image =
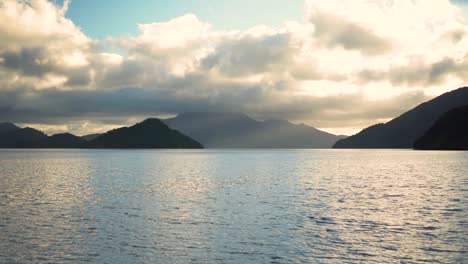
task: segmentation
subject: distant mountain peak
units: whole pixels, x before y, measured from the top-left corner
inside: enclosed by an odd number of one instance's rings
[[[52,135],[51,137],[65,137],[63,138],[68,137],[78,137],[68,132],[64,132],[66,133],[60,133]]]
[[[143,121],[133,126],[137,126],[146,125],[155,126],[160,126],[167,127],[167,125],[159,119],[157,118],[148,118]]]
[[[44,141],[44,147],[51,148],[79,148],[83,147],[86,142],[87,141],[82,138],[77,136],[67,132],[63,133],[55,134],[49,137],[45,143]]]
[[[258,121],[243,113],[221,112],[188,112],[179,114],[175,117],[163,120],[165,123],[202,143],[205,147],[212,148],[329,148],[340,138],[331,134],[306,125],[302,126],[293,124],[286,120],[278,119],[271,119],[263,121]]]
[[[160,119],[156,118],[148,118],[146,119],[141,122],[140,122],[136,124],[147,123],[163,123]]]

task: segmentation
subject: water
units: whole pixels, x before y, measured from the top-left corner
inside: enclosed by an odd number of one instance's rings
[[[468,152],[424,152],[388,150],[359,151],[355,150],[270,150],[266,151],[206,150],[181,151],[57,150],[0,150],[0,263],[316,263],[468,263]]]

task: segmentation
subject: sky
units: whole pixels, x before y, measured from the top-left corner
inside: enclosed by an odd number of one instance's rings
[[[100,132],[123,125],[128,125],[149,117],[162,117],[190,111],[243,112],[257,119],[282,118],[297,123],[303,123],[337,134],[352,134],[372,124],[387,121],[429,99],[468,84],[468,2],[459,0],[249,0],[98,1],[84,0],[0,0],[0,116],[0,120],[38,128],[50,134],[68,131],[79,135]]]
[[[304,16],[302,1],[288,0],[229,0],[155,0],[131,0],[109,1],[83,0],[75,0],[70,3],[66,17],[71,19],[89,36],[93,38],[100,38],[119,35],[134,35],[138,33],[137,24],[151,23],[157,21],[165,21],[190,13],[194,14],[201,20],[210,23],[215,30],[243,30],[261,24],[277,27],[281,26],[285,20],[291,20],[302,21]],[[63,6],[63,0],[54,2]]]

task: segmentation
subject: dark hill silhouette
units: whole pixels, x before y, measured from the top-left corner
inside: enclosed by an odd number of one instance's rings
[[[175,130],[170,129],[167,125],[157,119],[148,119],[129,128],[126,127],[113,130],[101,135],[91,135],[96,137],[90,141],[86,141],[84,138],[68,133],[59,134],[48,136],[42,132],[32,128],[20,128],[10,123],[4,123],[0,124],[0,129],[6,132],[0,133],[0,148],[202,148],[201,144]]]
[[[80,148],[84,147],[87,142],[86,140],[82,139],[82,138],[69,133],[62,133],[64,134],[59,134],[53,135],[47,138],[43,144],[42,147],[47,148]]]
[[[0,148],[37,148],[41,146],[48,138],[48,136],[42,132],[32,128],[24,128],[18,129],[10,132],[2,133],[0,136]]]
[[[130,127],[125,127],[112,130],[89,142],[88,147],[93,148],[122,148],[126,149],[131,148],[185,148],[189,149],[196,148],[204,148],[201,144],[176,130],[171,129],[165,124],[158,119],[149,119]]]
[[[192,112],[190,113],[183,113],[173,118],[164,120],[165,123],[200,142],[207,148],[330,148],[338,139],[342,138],[305,125],[296,125],[284,120],[276,120],[258,121],[253,119],[242,113],[220,113],[198,112]]]
[[[78,148],[83,147],[86,142],[81,138],[68,133],[54,135],[49,137],[44,133],[38,130],[31,128],[21,128],[11,123],[2,123],[0,126],[0,148]]]
[[[419,139],[415,142],[414,147],[415,149],[424,150],[468,150],[468,105],[454,109],[445,114]]]
[[[412,148],[415,141],[423,135],[435,122],[439,117],[451,109],[468,104],[468,87],[464,87],[444,94],[434,99],[420,105],[385,124],[378,124],[365,129],[356,135],[340,140],[334,146],[334,148]]]
[[[4,123],[0,123],[0,134],[6,133],[22,129],[16,125],[11,123],[6,122]]]

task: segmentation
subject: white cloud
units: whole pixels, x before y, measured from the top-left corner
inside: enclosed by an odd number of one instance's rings
[[[7,81],[0,81],[1,89],[15,87],[19,84],[37,88],[46,88],[56,86],[66,86],[69,80],[76,81],[78,76],[85,79],[89,69],[85,68],[88,64],[88,53],[93,42],[75,26],[73,22],[64,17],[69,2],[65,1],[64,7],[58,7],[46,1],[40,0],[21,1],[11,0],[2,0],[0,4],[0,39],[0,56],[3,60],[0,64],[0,71],[10,72],[10,76],[15,76],[16,83],[10,82],[11,78],[7,78]],[[81,79],[80,83],[85,85],[89,83]]]
[[[210,27],[210,25],[202,22],[193,14],[189,14],[175,18],[167,22],[146,24],[138,24],[141,33],[135,40],[141,44],[146,44],[152,47],[156,50],[165,50],[179,48],[181,49],[190,47],[203,40],[207,39]]]
[[[85,48],[89,45],[90,39],[85,35],[75,26],[73,22],[65,18],[63,13],[66,9],[60,8],[44,0],[31,0],[27,1],[7,0],[3,0],[0,4],[0,32],[2,39],[0,43],[0,49],[5,50],[16,50],[27,47],[44,46],[58,51],[62,45],[67,45],[75,49],[81,49]]]

